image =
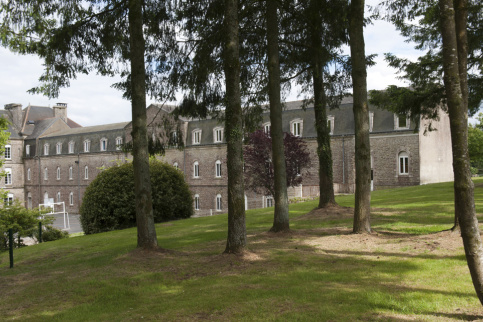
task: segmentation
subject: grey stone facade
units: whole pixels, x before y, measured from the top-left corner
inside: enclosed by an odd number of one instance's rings
[[[11,172],[11,181],[2,180],[1,187],[10,191],[14,198],[25,202],[26,207],[36,207],[47,198],[65,202],[68,213],[77,213],[86,188],[102,169],[120,163],[128,162],[131,157],[120,151],[118,144],[131,141],[131,126],[129,122],[88,127],[82,127],[68,118],[67,104],[58,103],[54,108],[33,106],[22,109],[19,104],[8,104],[1,113],[11,121],[10,155],[3,167]],[[453,180],[449,124],[446,114],[434,125],[439,130],[425,135],[421,130],[415,131],[412,124],[387,111],[371,109],[371,149],[374,189]],[[175,122],[169,113],[172,108],[152,105],[147,108],[149,135],[165,138],[175,132],[179,133],[184,149],[173,147],[167,149],[165,155],[158,158],[176,167],[185,174],[185,178],[197,200],[195,214],[203,215],[227,212],[227,183],[226,148],[223,125],[214,119],[181,119]],[[328,111],[332,136],[331,144],[333,159],[334,186],[336,193],[353,193],[355,184],[354,126],[351,101],[347,100],[337,109]],[[311,166],[301,186],[289,189],[289,198],[317,197],[318,193],[318,164],[316,152],[316,137],[312,107],[301,109],[301,102],[287,102],[283,113],[284,131],[289,132],[297,131],[305,139],[312,158]],[[246,191],[246,209],[267,207],[270,197]],[[269,123],[269,115],[265,114],[261,125]]]

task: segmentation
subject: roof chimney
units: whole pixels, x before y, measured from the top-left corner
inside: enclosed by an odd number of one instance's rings
[[[56,103],[53,108],[54,112],[54,117],[56,118],[60,118],[65,122],[67,123],[67,103]]]
[[[4,107],[5,110],[9,112],[10,121],[17,129],[19,132],[22,127],[22,105],[18,103],[9,103],[11,104],[6,104]]]

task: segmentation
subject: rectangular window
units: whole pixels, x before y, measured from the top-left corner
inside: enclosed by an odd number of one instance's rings
[[[45,144],[44,147],[44,154],[45,156],[49,155],[49,144]]]
[[[107,151],[107,139],[102,139],[100,142],[100,150],[103,151]]]
[[[202,134],[201,130],[194,130],[192,133],[192,144],[200,144],[201,142],[201,132]]]
[[[216,202],[216,209],[217,211],[221,211],[222,209],[222,202],[221,195],[217,195]]]
[[[8,206],[13,204],[13,194],[11,194],[9,193],[5,199],[4,197],[4,205]]]
[[[62,150],[62,145],[61,143],[57,143],[56,146],[56,154],[61,154]]]
[[[223,141],[223,129],[221,128],[215,128],[214,131],[214,143],[219,143]]]
[[[292,123],[292,133],[294,136],[301,137],[302,135],[302,121],[296,121]]]
[[[5,184],[7,185],[11,185],[12,183],[12,169],[10,168],[5,168]]]
[[[29,167],[27,170],[27,180],[31,180],[31,170]]]
[[[72,180],[73,178],[73,168],[71,165],[69,168],[69,180]]]
[[[195,210],[199,210],[200,208],[199,201],[199,197],[197,194],[194,198],[194,202]]]
[[[85,179],[88,179],[89,177],[88,166],[85,166]]]
[[[269,123],[265,124],[264,125],[264,132],[269,136],[270,136],[271,126],[271,124]]]
[[[91,141],[87,140],[85,141],[84,142],[84,152],[89,152],[90,150],[90,142]]]
[[[44,171],[44,180],[48,180],[48,168],[45,168]]]
[[[221,177],[221,162],[217,161],[216,166],[216,177]]]
[[[6,160],[11,160],[11,145],[5,145],[5,151],[4,155]]]
[[[119,138],[116,138],[116,150],[121,150],[121,146],[123,141],[121,137],[117,137]]]
[[[409,160],[408,156],[404,156],[404,155],[399,157],[399,173],[402,174],[408,174],[409,172],[408,162]]]
[[[266,200],[266,207],[273,207],[273,198],[271,197],[267,197]]]
[[[25,152],[27,157],[30,156],[30,145],[26,145],[25,148]]]
[[[194,178],[198,178],[199,176],[199,166],[198,162],[195,162],[194,167],[194,172],[193,174]]]
[[[71,192],[69,196],[69,202],[71,206],[74,204],[74,196],[72,192]]]
[[[404,114],[399,114],[398,117],[398,127],[401,128],[406,128],[407,126],[407,122],[406,115]]]

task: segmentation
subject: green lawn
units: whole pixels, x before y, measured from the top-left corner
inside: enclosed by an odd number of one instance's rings
[[[378,232],[370,236],[350,234],[352,223],[351,209],[343,209],[340,215],[309,213],[317,205],[316,201],[291,205],[291,232],[279,235],[267,232],[273,220],[273,208],[247,211],[248,252],[244,256],[222,255],[226,241],[227,215],[182,220],[157,225],[159,244],[170,252],[145,253],[135,250],[136,230],[132,229],[74,238],[27,247],[15,251],[15,267],[9,270],[8,253],[0,253],[0,320],[57,320],[62,321],[109,320],[157,320],[161,321],[206,320],[344,321],[365,320],[460,320],[483,319],[483,310],[476,297],[466,264],[460,238],[443,230],[451,228],[453,221],[452,183],[430,185],[378,191],[372,193],[372,227]],[[475,200],[478,214],[483,212],[483,179],[475,179]],[[353,205],[353,196],[338,196],[337,202],[346,208]]]

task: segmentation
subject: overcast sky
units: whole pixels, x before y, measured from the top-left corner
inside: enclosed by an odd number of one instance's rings
[[[68,103],[67,116],[83,126],[88,126],[111,123],[131,121],[131,110],[129,101],[122,99],[122,93],[110,87],[119,79],[94,75],[80,75],[77,80],[72,80],[69,88],[62,89],[58,98],[50,100],[40,95],[30,95],[26,91],[38,84],[38,79],[43,71],[42,62],[34,56],[22,56],[14,54],[0,47],[0,57],[2,64],[0,71],[0,104],[19,103],[25,107],[29,105],[51,106],[58,102]],[[406,43],[392,25],[383,21],[377,21],[365,29],[366,54],[378,54],[376,65],[368,69],[368,89],[383,89],[390,85],[397,85],[401,86],[408,85],[397,79],[396,71],[388,67],[384,59],[384,53],[390,52],[406,58],[414,59],[420,54],[413,49],[413,45]],[[296,100],[298,93],[294,91],[288,96],[287,100]],[[148,105],[155,102],[148,99]]]

